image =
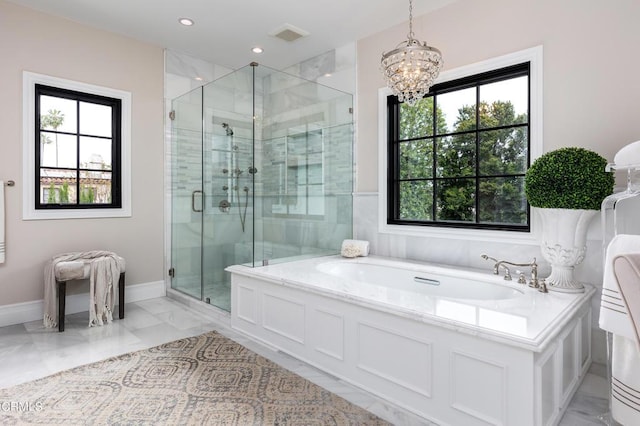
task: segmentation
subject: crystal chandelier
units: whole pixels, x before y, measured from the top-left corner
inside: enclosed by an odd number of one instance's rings
[[[399,101],[412,105],[426,94],[437,77],[442,67],[442,56],[439,50],[415,39],[412,27],[412,0],[409,0],[409,30],[408,39],[400,43],[395,49],[382,54],[381,67],[386,84],[399,99]]]

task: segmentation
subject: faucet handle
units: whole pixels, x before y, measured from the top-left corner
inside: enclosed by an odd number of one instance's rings
[[[539,288],[538,290],[542,293],[548,293],[548,290],[545,281],[545,279],[540,279],[539,282]]]
[[[526,284],[526,278],[524,272],[520,271],[521,270],[516,270],[516,273],[520,275],[519,276],[517,282],[520,284]]]
[[[512,278],[509,268],[503,265],[505,272],[504,276],[504,280],[509,281],[513,280],[512,279]]]

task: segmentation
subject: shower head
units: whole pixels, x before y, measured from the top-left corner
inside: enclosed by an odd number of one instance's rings
[[[225,129],[226,133],[227,136],[231,136],[234,134],[233,131],[233,130],[228,123],[222,123],[222,127]]]

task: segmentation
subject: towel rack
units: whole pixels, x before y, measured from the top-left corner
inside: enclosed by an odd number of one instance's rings
[[[7,180],[9,181],[5,182],[5,186],[7,186],[11,187],[15,186],[15,181],[11,180]]]
[[[627,170],[629,171],[634,170],[640,170],[640,164],[634,164],[618,165],[614,163],[608,163],[605,168],[605,171],[608,172],[619,170]]]

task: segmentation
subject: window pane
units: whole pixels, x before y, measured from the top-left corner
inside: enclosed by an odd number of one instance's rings
[[[63,98],[42,95],[40,98],[40,119],[41,129],[51,130],[63,132],[76,132],[77,128],[77,101]]]
[[[475,176],[475,161],[476,155],[475,134],[463,134],[447,137],[437,138],[436,142],[437,156],[437,177]]]
[[[524,177],[508,177],[506,178],[484,178],[479,180],[479,219],[481,223],[500,224],[526,224],[527,218],[527,211],[524,190]]]
[[[41,158],[40,165],[46,167],[62,167],[67,168],[72,167],[76,167],[77,163],[76,150],[76,136],[45,132],[40,132],[40,150]]]
[[[105,139],[86,137],[80,137],[80,167],[101,170],[112,170],[112,157],[111,153],[112,147],[112,139]]]
[[[399,213],[400,219],[409,220],[433,220],[432,211],[433,189],[433,181],[405,181],[400,183],[400,191],[399,198],[400,206]]]
[[[431,178],[433,174],[433,161],[432,140],[416,140],[418,141],[405,142],[399,143],[400,174],[400,179],[412,179]]]
[[[480,86],[480,98],[481,102],[480,123],[481,128],[493,127],[526,123],[528,119],[527,115],[528,109],[528,76],[523,76]]]
[[[40,202],[43,204],[74,204],[76,201],[76,180],[77,176],[75,170],[50,169],[42,168],[40,171]]]
[[[433,134],[433,97],[429,96],[418,100],[413,107],[401,102],[399,111],[400,119],[400,127],[399,131],[401,140],[430,136]]]
[[[80,189],[79,204],[104,204],[111,203],[111,191],[112,173],[107,171],[80,171]]]
[[[476,129],[475,109],[476,101],[476,89],[472,87],[443,94],[437,96],[437,104],[438,120],[444,122],[446,127],[443,127],[444,131],[438,125],[438,134],[462,131]]]
[[[447,179],[438,181],[437,186],[437,220],[446,221],[466,221],[471,222],[475,221],[475,179]]]
[[[112,107],[98,104],[84,102],[80,102],[80,133],[86,135],[110,137],[112,136]]]
[[[498,130],[486,131],[480,133],[480,175],[485,175],[525,174],[527,166],[528,148],[527,131],[527,127],[518,127]]]

